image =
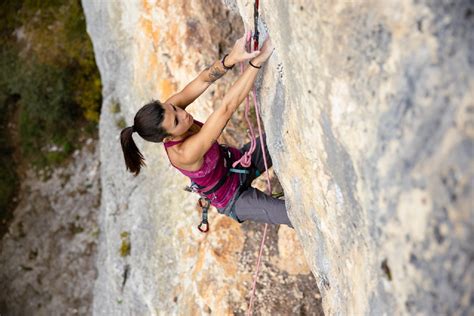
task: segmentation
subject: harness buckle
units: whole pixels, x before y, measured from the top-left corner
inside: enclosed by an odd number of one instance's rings
[[[191,184],[187,186],[185,186],[184,190],[188,192],[191,192],[198,193],[198,188],[196,183],[192,182],[191,183]]]

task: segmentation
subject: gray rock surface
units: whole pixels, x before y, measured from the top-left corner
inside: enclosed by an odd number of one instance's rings
[[[473,209],[474,63],[473,2],[437,1],[402,2],[396,1],[318,2],[309,1],[273,6],[262,4],[263,17],[276,43],[278,57],[266,73],[261,100],[275,166],[289,203],[290,214],[322,293],[324,310],[328,314],[424,314],[470,314],[473,310]],[[278,69],[281,75],[281,87],[277,82]]]
[[[104,101],[100,121],[100,151],[102,191],[100,221],[101,230],[98,259],[98,276],[94,291],[94,313],[100,315],[182,315],[214,313],[218,315],[235,313],[242,314],[246,311],[263,225],[248,223],[241,225],[211,209],[211,232],[205,236],[195,228],[200,220],[196,207],[197,196],[181,190],[189,182],[170,165],[162,144],[146,143],[138,136],[133,135],[146,160],[147,166],[137,178],[125,170],[119,139],[120,128],[131,125],[136,111],[145,103],[155,98],[163,100],[180,89],[232,46],[234,41],[244,33],[240,17],[226,9],[221,2],[195,1],[182,0],[172,4],[162,3],[119,1],[83,1],[86,18],[102,80]],[[290,314],[296,313],[321,314],[321,297],[294,231],[273,226],[269,232],[255,308],[258,313],[271,314],[279,313]],[[219,103],[227,89],[238,73],[236,69],[214,84],[189,108],[196,119],[204,120]],[[244,117],[240,111],[233,119],[221,140],[235,146],[244,145],[245,127],[240,127]]]
[[[30,170],[22,181],[18,205],[14,211],[14,217],[8,231],[3,237],[0,243],[0,315],[87,315],[92,313],[93,284],[97,274],[95,267],[98,237],[100,232],[97,222],[100,204],[100,180],[97,141],[89,139],[82,149],[75,152],[67,164],[54,170],[48,179],[42,179]]]
[[[473,314],[473,217],[474,59],[474,10],[472,1],[373,1],[261,1],[261,27],[271,34],[276,50],[263,71],[259,83],[259,97],[275,171],[284,189],[289,213],[322,296],[324,311],[328,315],[435,314]],[[147,160],[147,171],[135,178],[126,173],[118,138],[123,119],[129,126],[137,109],[152,98],[164,99],[181,87],[228,47],[230,38],[236,39],[240,15],[246,28],[252,27],[253,2],[227,0],[228,12],[215,2],[185,1],[167,2],[83,1],[88,25],[104,86],[104,103],[100,126],[102,191],[101,230],[98,267],[99,276],[95,286],[94,313],[103,315],[138,314],[238,313],[244,311],[247,289],[251,275],[241,256],[252,232],[215,214],[215,233],[202,238],[193,228],[199,216],[193,211],[195,198],[180,191],[187,182],[170,167],[161,146],[136,139]],[[231,80],[227,77],[191,107],[192,115],[203,120],[222,97]],[[261,299],[256,310],[263,314],[278,311],[278,305]],[[274,288],[285,288],[284,271],[264,281]],[[130,256],[118,255],[123,241],[122,232],[131,246]],[[287,291],[286,301],[295,303],[302,292],[291,295]]]

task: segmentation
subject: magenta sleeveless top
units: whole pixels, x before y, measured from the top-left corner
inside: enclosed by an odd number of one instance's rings
[[[190,171],[182,169],[170,163],[184,175],[190,178],[190,180],[205,188],[200,191],[208,191],[214,187],[218,182],[227,172],[224,163],[224,157],[217,140],[206,153],[203,158],[203,163],[199,170],[195,171]],[[211,201],[211,204],[218,208],[225,208],[230,200],[236,192],[239,186],[239,176],[235,173],[230,173],[225,182],[218,190],[208,196]],[[238,149],[231,147],[228,148],[232,153],[232,160],[234,161],[240,159],[242,155]],[[163,143],[167,153],[167,148],[183,142],[185,139],[178,141],[170,141]],[[196,124],[202,127],[204,123],[194,120]]]

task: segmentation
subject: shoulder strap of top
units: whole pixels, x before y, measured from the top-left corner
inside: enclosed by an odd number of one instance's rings
[[[178,141],[171,141],[165,142],[163,143],[166,148],[171,147],[177,144],[182,143],[185,139]]]

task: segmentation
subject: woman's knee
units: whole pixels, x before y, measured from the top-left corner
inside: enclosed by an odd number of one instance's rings
[[[286,206],[284,200],[277,199],[270,196],[261,191],[254,188],[250,188],[244,191],[236,202],[235,207],[235,213],[238,218],[242,220],[248,220],[271,224],[285,224],[292,227],[287,214]]]

